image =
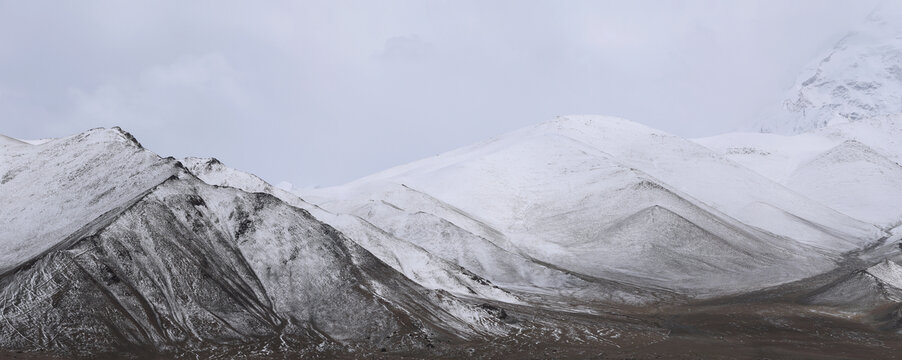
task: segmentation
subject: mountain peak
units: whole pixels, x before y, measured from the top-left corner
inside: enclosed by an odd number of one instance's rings
[[[888,1],[877,7],[861,25],[840,40],[802,72],[780,106],[756,125],[757,131],[790,134],[801,133],[837,123],[858,121],[876,116],[902,113],[902,22],[898,21],[902,12],[902,5]]]
[[[117,126],[109,128],[102,128],[104,127],[93,128],[75,135],[54,140],[71,141],[88,144],[124,143],[139,149],[144,149],[143,145],[130,133]]]

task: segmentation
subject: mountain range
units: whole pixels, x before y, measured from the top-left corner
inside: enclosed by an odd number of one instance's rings
[[[211,158],[161,158],[121,128],[95,129],[64,138],[30,141],[0,137],[0,355],[58,357],[137,356],[143,352],[175,357],[280,358],[439,357],[521,358],[630,356],[640,358],[691,356],[722,358],[762,356],[802,358],[887,357],[902,343],[902,251],[902,45],[885,9],[870,16],[864,28],[847,36],[805,72],[775,113],[762,119],[754,132],[739,132],[689,140],[623,119],[588,115],[563,116],[462,148],[386,170],[340,186],[289,192]]]

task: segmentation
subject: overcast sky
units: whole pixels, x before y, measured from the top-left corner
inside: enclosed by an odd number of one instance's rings
[[[24,139],[65,136],[96,127],[120,126],[134,134],[145,146],[163,156],[215,156],[228,165],[259,175],[272,183],[289,181],[297,187],[338,184],[396,165],[432,155],[565,114],[583,113],[617,115],[687,137],[722,133],[749,123],[763,108],[777,102],[801,68],[865,17],[878,1],[799,0],[703,1],[369,1],[12,1],[0,0],[0,133]]]

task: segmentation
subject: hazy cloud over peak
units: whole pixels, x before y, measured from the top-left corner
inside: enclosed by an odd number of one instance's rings
[[[101,126],[121,126],[133,133],[149,148],[165,156],[216,156],[227,164],[257,174],[274,183],[286,180],[298,186],[340,183],[382,169],[470,143],[562,114],[591,113],[621,116],[685,136],[716,134],[751,121],[758,110],[779,98],[802,67],[870,13],[878,1],[811,0],[807,1],[413,1],[137,2],[91,1],[77,3],[0,1],[0,133],[23,138],[62,136]]]

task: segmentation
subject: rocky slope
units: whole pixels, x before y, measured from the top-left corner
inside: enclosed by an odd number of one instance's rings
[[[160,351],[276,341],[373,348],[399,346],[427,348],[434,342],[461,340],[505,331],[506,325],[490,312],[442,292],[430,291],[409,280],[333,228],[318,221],[305,210],[293,207],[270,195],[207,185],[192,175],[178,161],[160,158],[144,149],[126,132],[117,129],[97,130],[37,146],[6,142],[3,146],[4,181],[0,188],[4,204],[0,213],[7,225],[1,238],[9,249],[0,288],[0,342],[3,349],[46,350],[86,353],[142,348]]]

